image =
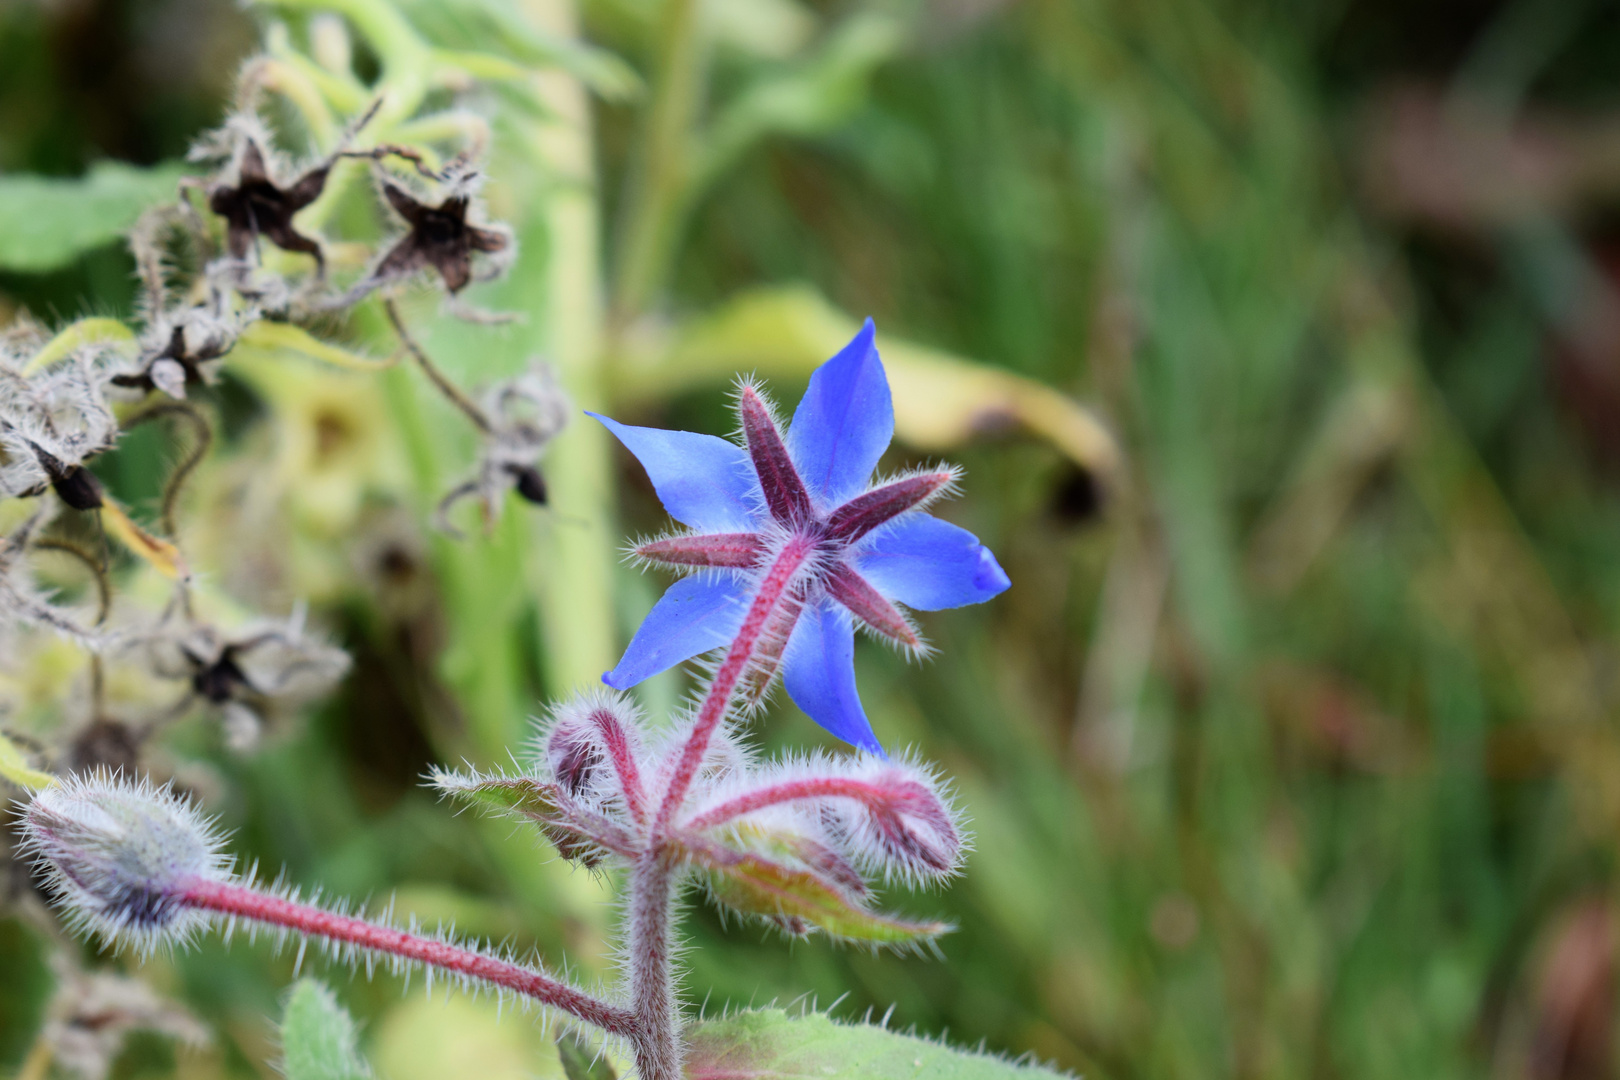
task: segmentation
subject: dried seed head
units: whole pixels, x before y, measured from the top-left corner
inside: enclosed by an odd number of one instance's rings
[[[96,933],[110,943],[129,944],[145,953],[161,943],[181,942],[207,923],[207,916],[182,902],[186,888],[198,882],[228,878],[229,859],[220,853],[220,841],[200,814],[168,788],[156,788],[147,780],[130,781],[117,774],[99,771],[86,776],[71,776],[36,794],[23,813],[24,848],[34,856],[70,923]]]
[[[510,489],[533,505],[547,505],[548,493],[545,478],[537,464],[546,447],[567,424],[572,407],[569,398],[548,366],[537,362],[524,374],[495,383],[483,395],[479,409],[487,421],[477,473],[451,490],[440,502],[437,514],[441,528],[455,536],[460,533],[449,521],[450,511],[464,499],[477,498],[487,528],[500,518],[505,493]]]

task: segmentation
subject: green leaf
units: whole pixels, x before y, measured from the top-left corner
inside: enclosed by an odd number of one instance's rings
[[[571,1027],[563,1030],[557,1037],[557,1044],[560,1060],[568,1080],[617,1080],[617,1074],[607,1056],[596,1051],[591,1045],[588,1037],[578,1030]]]
[[[760,1010],[696,1025],[689,1031],[689,1052],[685,1070],[688,1080],[750,1080],[754,1078],[813,1077],[822,1080],[1032,1080],[1054,1080],[1059,1074],[1036,1066],[1015,1064],[986,1054],[956,1050],[930,1041],[868,1025],[845,1025],[820,1014],[791,1019],[783,1010]]]
[[[358,1080],[370,1076],[370,1068],[357,1052],[355,1024],[349,1014],[338,1002],[330,989],[318,981],[303,978],[294,986],[285,1010],[281,1034],[284,1057],[282,1070],[287,1080]]]
[[[845,121],[864,103],[872,72],[898,50],[902,40],[900,24],[890,17],[870,11],[851,17],[833,31],[813,57],[783,73],[764,76],[721,110],[711,126],[695,171],[694,193],[706,188],[761,139],[779,134],[804,138],[826,133]]]
[[[149,169],[115,162],[101,162],[83,178],[71,179],[23,175],[0,177],[0,269],[37,273],[63,267],[84,253],[117,240],[148,206],[176,197],[177,184],[184,171],[180,163],[169,163]]]

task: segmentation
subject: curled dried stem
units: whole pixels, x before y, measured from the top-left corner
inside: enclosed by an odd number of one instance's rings
[[[407,329],[394,299],[390,298],[384,299],[384,307],[390,321],[402,343],[438,391],[467,417],[481,433],[488,434],[493,430],[493,425],[479,406],[470,399],[434,364]]]

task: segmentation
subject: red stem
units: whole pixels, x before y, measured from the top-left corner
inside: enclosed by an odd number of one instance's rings
[[[591,715],[591,719],[596,725],[607,748],[612,766],[618,778],[629,810],[637,822],[644,822],[646,816],[645,795],[636,761],[625,732],[614,716],[605,710],[598,710]]]
[[[675,951],[671,943],[675,886],[679,878],[674,851],[652,847],[638,859],[632,875],[628,925],[629,991],[637,1029],[632,1039],[639,1080],[679,1080],[681,1053],[674,973]]]
[[[683,801],[706,753],[712,735],[729,707],[734,692],[778,604],[787,596],[799,570],[815,549],[816,541],[811,537],[793,536],[767,570],[739,631],[701,702],[696,724],[681,754],[652,830],[655,847]]]
[[[344,943],[421,963],[498,986],[536,1000],[610,1033],[627,1036],[633,1034],[636,1019],[628,1010],[615,1007],[533,969],[480,954],[468,949],[271,895],[241,885],[195,880],[184,885],[178,899],[191,906]]]
[[[815,778],[781,783],[745,793],[714,807],[686,823],[685,829],[700,830],[715,827],[742,815],[773,805],[800,799],[846,797],[870,806],[892,802],[884,788],[869,782],[846,778]]]

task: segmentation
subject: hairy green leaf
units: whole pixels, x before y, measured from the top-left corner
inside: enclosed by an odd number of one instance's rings
[[[985,1054],[956,1050],[931,1041],[869,1025],[845,1025],[820,1014],[791,1019],[783,1010],[760,1010],[699,1024],[690,1031],[686,1073],[688,1080],[752,1080],[756,1078],[813,1077],[822,1080],[1008,1080],[1052,1080],[1059,1075],[1041,1067],[1019,1064]]]
[[[0,269],[37,273],[65,266],[84,253],[118,239],[149,206],[175,197],[177,183],[184,171],[179,163],[167,163],[150,169],[114,162],[101,162],[83,178],[71,179],[24,175],[0,177]]]
[[[326,985],[311,979],[302,979],[294,986],[286,1007],[282,1024],[283,1072],[287,1080],[358,1080],[370,1076],[370,1068],[357,1051],[355,1026],[351,1017]]]

